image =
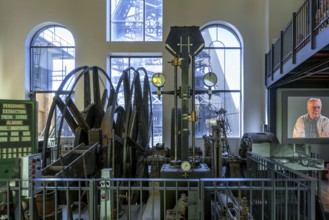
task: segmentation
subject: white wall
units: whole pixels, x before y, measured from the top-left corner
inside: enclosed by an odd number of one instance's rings
[[[292,18],[293,12],[297,12],[297,10],[301,7],[305,0],[266,0],[269,1],[269,33],[269,43],[272,44],[280,35],[280,31],[284,29],[288,24]]]
[[[138,44],[132,43],[112,43],[106,42],[106,17],[105,13],[106,0],[58,0],[54,1],[36,0],[6,0],[0,2],[0,99],[24,99],[25,42],[31,30],[42,23],[47,22],[54,22],[64,25],[72,32],[76,40],[76,65],[96,65],[106,69],[106,57],[108,53],[123,52],[158,52],[163,54],[164,71],[169,77],[165,89],[173,89],[172,77],[173,67],[167,63],[173,59],[165,49],[164,42],[142,43]],[[273,35],[278,36],[282,28],[280,24],[287,24],[292,12],[291,7],[287,8],[281,5],[294,4],[297,0],[286,1],[282,0],[271,1],[267,0],[236,0],[232,1],[222,0],[181,0],[177,1],[169,0],[164,0],[164,31],[164,41],[168,34],[171,26],[188,26],[192,25],[201,26],[212,21],[226,21],[239,30],[244,42],[244,82],[243,86],[244,102],[243,110],[244,118],[243,122],[244,126],[242,133],[249,132],[262,131],[265,115],[264,57],[270,41]],[[165,96],[164,101],[164,123],[164,138],[168,144],[170,141],[170,123],[171,111],[167,111],[173,104],[173,97]],[[268,19],[267,11],[270,11],[270,19]],[[271,11],[272,6],[276,11]],[[269,34],[267,29],[271,30]]]

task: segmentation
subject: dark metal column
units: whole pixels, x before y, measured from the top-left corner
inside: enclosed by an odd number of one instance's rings
[[[189,67],[194,56],[195,56],[201,51],[204,46],[204,41],[198,26],[192,26],[190,27],[172,27],[167,38],[166,43],[166,48],[172,55],[181,59],[181,85],[179,95],[182,100],[181,103],[182,115],[181,128],[176,129],[181,133],[181,140],[177,140],[181,142],[181,160],[188,160],[189,152],[189,118],[190,114],[189,109],[189,101],[191,94],[191,89],[194,90],[194,88],[190,88],[189,83]],[[177,109],[177,104],[174,108]]]

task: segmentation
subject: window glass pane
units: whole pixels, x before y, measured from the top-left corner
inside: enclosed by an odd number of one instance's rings
[[[117,84],[119,80],[121,75],[122,75],[123,70],[127,69],[129,66],[129,60],[130,59],[121,57],[115,58],[116,57],[112,58],[111,59],[111,79],[114,86],[115,87],[117,87]]]
[[[241,92],[241,46],[236,34],[230,29],[223,25],[212,25],[204,28],[201,32],[205,40],[206,47],[196,56],[195,63],[196,89],[203,90],[208,89],[212,89],[212,95],[204,94],[196,96],[196,106],[200,118],[196,124],[196,136],[201,137],[212,133],[212,126],[216,124],[216,120],[223,117],[225,120],[225,125],[226,135],[230,137],[240,137],[240,114]],[[209,88],[204,85],[202,79],[204,75],[209,72],[213,72],[217,77],[217,84],[213,87]]]
[[[33,38],[31,46],[31,76],[32,80],[31,85],[33,91],[57,91],[61,82],[69,72],[71,72],[75,67],[75,49],[74,40],[72,34],[65,28],[56,26],[52,26],[42,30]]]
[[[55,94],[49,93],[37,93],[36,96],[36,98],[38,102],[38,133],[40,136],[46,124],[48,115],[49,115],[50,106],[51,106],[53,99],[53,95]]]
[[[51,26],[53,27],[48,27],[45,29],[43,29],[33,38],[31,46],[36,46],[60,46],[65,47],[70,46],[74,46],[75,44],[73,36],[70,31],[69,31],[65,28],[58,26]],[[74,53],[73,54],[70,55],[74,55]],[[72,51],[71,52],[75,52],[73,51]]]
[[[146,5],[145,26],[145,33],[146,37],[145,41],[161,41],[162,39],[162,0],[146,0]]]
[[[202,30],[202,34],[204,38],[206,47],[211,46],[215,43],[218,42],[219,42],[226,47],[240,47],[240,43],[239,40],[235,34],[230,30],[226,27],[222,26],[220,27],[216,25],[212,26],[211,26]]]
[[[107,0],[107,4],[110,4],[110,10],[106,13],[111,13],[107,16],[111,19],[107,21],[110,28],[110,37],[111,41],[162,41],[162,0],[138,0],[134,1],[128,0]]]
[[[111,62],[110,60],[111,66],[111,72],[110,74],[112,83],[115,89],[116,88],[118,87],[118,83],[122,74],[123,71],[129,67],[129,59],[127,58],[120,57],[116,58],[111,58]],[[119,93],[117,96],[117,101],[119,105],[124,106],[124,99],[123,86],[121,86],[120,89]]]
[[[111,41],[143,41],[143,21],[144,21],[143,17],[144,13],[143,6],[143,0],[129,1],[131,0],[122,0],[120,1],[112,0],[111,9]]]
[[[133,67],[135,69],[142,67],[146,70],[151,89],[151,92],[158,90],[151,82],[153,74],[158,72],[162,72],[162,57],[111,57],[110,61],[111,69],[111,74],[110,72],[112,82],[115,88],[116,87],[121,76],[123,71],[129,67]],[[162,143],[162,100],[158,98],[157,94],[152,94],[153,128],[153,144]],[[121,88],[118,95],[118,102],[120,105],[124,105],[124,100],[123,89]],[[139,71],[140,73],[141,84],[143,89],[144,77],[145,75],[143,71]],[[131,70],[130,75],[131,75],[130,79],[133,80],[133,73]]]
[[[210,53],[212,58],[211,61],[212,66],[216,68],[211,68],[213,72],[217,73],[218,81],[217,86],[214,87],[219,89],[226,90],[240,90],[240,74],[241,70],[240,59],[240,50],[230,49],[213,49],[211,53]]]
[[[221,117],[220,112],[221,108],[222,109],[226,110],[225,119],[225,127],[227,136],[234,137],[240,136],[240,93],[236,92],[237,93],[231,92],[233,93],[216,93],[212,95],[210,100],[207,94],[200,95],[196,95],[196,110],[198,114],[200,119],[196,123],[196,136],[201,137],[204,135],[208,135],[212,133],[212,126],[216,125],[216,121]]]
[[[35,98],[38,103],[38,133],[42,139],[43,132],[45,127],[47,118],[49,114],[50,107],[53,101],[54,92],[58,90],[60,85],[69,72],[71,72],[75,67],[75,42],[73,36],[70,31],[63,27],[54,25],[56,26],[49,26],[40,30],[31,41],[30,49],[31,53],[30,59],[31,73],[31,94],[35,94]],[[72,133],[66,125],[63,125],[62,134],[63,135],[69,134],[71,137]],[[63,89],[66,90],[71,90],[70,86]],[[56,120],[54,118],[52,124],[55,124]],[[73,84],[68,81],[67,85]],[[51,135],[56,134],[55,130]],[[59,110],[57,114],[60,114]]]
[[[59,87],[62,82],[68,73],[74,69],[75,61],[76,60],[70,59],[54,59],[53,62],[53,71],[51,75],[52,75],[52,89],[54,90],[58,90]]]
[[[225,93],[225,99],[226,101],[224,105],[224,109],[227,111],[226,116],[226,121],[225,125],[226,125],[227,136],[238,137],[240,137],[240,111],[241,105],[240,107],[241,99],[241,95],[240,91],[239,93],[231,92],[233,93]]]

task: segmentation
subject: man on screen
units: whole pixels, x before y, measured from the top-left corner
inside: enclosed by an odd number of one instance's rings
[[[321,100],[318,98],[310,98],[307,103],[307,111],[308,113],[299,117],[296,122],[294,128],[293,133],[293,137],[295,138],[299,137],[306,138],[308,138],[329,137],[329,119],[321,114],[322,104]]]

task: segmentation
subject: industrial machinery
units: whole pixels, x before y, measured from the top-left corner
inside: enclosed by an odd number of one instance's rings
[[[61,127],[64,123],[68,124],[75,137],[74,141],[74,149],[71,152],[74,159],[79,156],[79,149],[75,148],[95,148],[96,155],[101,157],[97,158],[98,166],[94,171],[88,170],[84,177],[92,176],[103,167],[113,168],[115,177],[142,177],[144,172],[144,164],[142,158],[146,151],[149,144],[150,132],[150,116],[152,113],[149,103],[150,97],[150,92],[146,70],[142,68],[137,70],[130,68],[124,71],[115,90],[107,74],[100,67],[85,67],[77,70],[80,74],[72,73],[63,82],[58,92],[55,96],[54,100],[47,123],[42,153],[44,161],[48,162],[44,164],[43,176],[54,176],[51,170],[54,170],[54,160],[49,162],[48,145],[48,134],[52,126],[52,116],[55,112],[55,109],[59,109],[62,117],[54,123],[60,123]],[[74,87],[78,85],[78,81],[83,79],[83,92],[80,97],[84,97],[83,104],[83,110],[79,112],[77,104],[72,101],[78,96],[73,87],[69,93],[63,96],[62,92],[63,86],[71,80],[71,77],[75,77]],[[52,150],[56,161],[62,165],[70,162],[72,159],[63,160],[61,156],[60,149],[61,129],[58,129],[56,137],[58,146]],[[120,90],[124,93],[125,104],[120,106],[117,102],[117,97]],[[144,83],[143,87],[140,85],[141,73],[144,73]],[[143,166],[138,170],[134,170],[134,165]],[[105,87],[104,78],[107,82],[108,88]],[[88,147],[83,147],[80,145],[88,145]],[[63,172],[62,177],[66,177]]]
[[[35,102],[1,101],[3,130],[1,134],[2,142],[9,142],[8,146],[3,144],[1,148],[1,159],[9,165],[2,166],[1,177],[16,178],[22,178],[22,198],[31,199],[30,207],[34,209],[38,200],[43,199],[44,195],[41,188],[51,186],[50,182],[34,181],[32,190],[30,187],[31,181],[40,178],[100,178],[105,173],[110,173],[112,178],[145,178],[149,176],[146,158],[150,148],[152,106],[150,105],[151,95],[149,84],[148,75],[144,68],[129,68],[124,71],[115,88],[104,70],[95,66],[83,66],[75,69],[67,75],[54,96],[47,122],[42,138],[42,145],[40,153],[38,153],[36,134]],[[13,198],[11,193],[6,190],[1,193],[0,218],[6,218],[14,215],[14,200],[20,198]],[[113,202],[113,215],[121,210],[121,205],[128,203],[139,203],[140,191],[134,191],[130,196],[126,196],[124,192],[114,199],[119,202]],[[59,195],[58,204],[70,202],[72,204],[68,209],[76,202],[80,203],[86,200],[85,192],[77,197],[71,191],[69,195]],[[44,215],[51,220],[56,215],[61,214],[62,210],[58,208],[57,213],[47,208],[44,214],[42,208],[38,208],[39,217]],[[124,103],[118,103],[118,95],[124,95]],[[147,198],[147,192],[143,192],[143,197],[143,203]],[[55,197],[52,192],[47,192],[47,196]],[[72,210],[66,210],[68,216]],[[37,216],[30,217],[38,220]],[[103,168],[111,169],[107,172]],[[17,146],[8,141],[15,142]],[[20,142],[14,141],[21,138]]]
[[[210,145],[210,159],[206,162],[201,160],[202,151],[195,144],[195,124],[198,119],[195,108],[195,94],[206,93],[211,98],[212,92],[221,92],[210,90],[217,83],[217,77],[215,73],[209,72],[204,75],[203,81],[208,90],[196,90],[193,65],[195,56],[204,48],[204,42],[198,26],[190,27],[172,27],[166,42],[166,48],[174,57],[172,64],[174,68],[174,90],[165,92],[161,89],[166,81],[165,74],[157,73],[152,76],[152,83],[159,89],[155,93],[159,96],[170,94],[174,96],[174,107],[172,111],[172,140],[168,155],[165,148],[150,147],[152,115],[151,94],[147,71],[143,68],[129,68],[124,70],[115,88],[105,71],[98,67],[81,67],[74,70],[65,78],[54,97],[44,134],[42,153],[42,176],[46,178],[92,178],[96,177],[117,178],[145,178],[149,176],[148,165],[157,166],[160,178],[196,179],[203,178],[222,177],[223,156],[226,162],[231,158],[225,130],[225,109],[221,109],[217,122],[213,127],[212,135],[205,138]],[[206,196],[206,201],[199,202],[197,192],[189,191],[183,191],[178,194],[185,195],[180,199],[170,192],[165,195],[161,195],[161,212],[171,213],[175,206],[180,208],[185,204],[184,213],[179,213],[187,219],[198,218],[199,209],[211,200],[210,191]],[[135,204],[141,201],[146,203],[148,196],[144,190],[142,196],[137,190],[128,195],[124,191],[117,195],[112,195],[105,200],[101,199],[101,203],[109,202],[110,208],[101,208],[101,214],[104,214],[104,210],[114,216],[121,215],[123,206],[128,203]],[[68,128],[74,137],[72,150],[64,151],[62,136],[63,128]],[[118,103],[118,94],[123,94],[125,103]],[[204,219],[210,219],[210,210],[205,210]],[[179,86],[178,77],[180,71],[181,84]],[[179,97],[181,106],[177,106]],[[182,187],[186,184],[181,181]],[[159,161],[159,156],[164,159]],[[183,202],[188,199],[188,203]]]
[[[152,110],[150,103],[151,94],[147,72],[144,68],[129,68],[124,71],[115,89],[106,72],[97,66],[88,67],[84,66],[74,70],[65,78],[54,97],[44,134],[42,152],[42,178],[100,178],[102,168],[111,169],[111,178],[148,178],[148,167],[145,159],[148,153],[151,134]],[[68,127],[74,139],[72,148],[68,150],[63,147],[62,134],[64,127]],[[139,201],[139,191],[134,191],[130,197],[124,195],[114,199],[121,200],[112,204],[135,203]],[[118,94],[122,91],[124,98],[124,103],[118,103]],[[77,97],[83,97],[82,103],[77,103]],[[122,208],[114,207],[118,212]],[[146,193],[142,198],[147,199]]]
[[[233,156],[228,145],[226,126],[226,110],[221,107],[217,113],[218,117],[212,126],[210,134],[204,136],[204,151],[197,147],[195,140],[196,124],[198,117],[195,107],[195,94],[207,94],[210,100],[213,93],[222,92],[212,89],[217,82],[217,75],[213,72],[204,73],[203,82],[207,90],[197,90],[195,86],[194,61],[195,57],[204,47],[204,42],[198,26],[189,27],[172,27],[166,41],[166,48],[174,57],[171,63],[174,68],[174,89],[166,92],[162,89],[166,81],[165,73],[155,73],[150,80],[157,89],[153,93],[160,97],[164,95],[174,95],[174,106],[172,110],[171,133],[171,144],[168,149],[163,143],[153,147],[152,136],[152,94],[147,71],[142,67],[136,69],[131,67],[124,70],[115,86],[104,70],[96,66],[86,66],[78,67],[67,75],[54,96],[47,122],[42,138],[42,145],[38,153],[35,146],[20,150],[19,168],[22,179],[28,179],[32,181],[23,181],[22,197],[29,199],[36,213],[34,219],[43,216],[52,219],[65,214],[68,219],[73,219],[73,205],[89,202],[97,211],[89,211],[89,215],[99,219],[125,219],[125,207],[132,205],[147,204],[149,196],[149,181],[140,181],[149,177],[158,177],[177,181],[160,182],[160,188],[175,188],[175,190],[161,191],[159,205],[161,219],[199,219],[201,214],[203,219],[215,218],[220,219],[251,219],[249,199],[245,194],[236,199],[236,195],[230,191],[216,190],[222,186],[220,181],[205,181],[204,188],[215,188],[215,191],[206,190],[201,193],[199,183],[192,180],[200,179],[235,177],[247,177],[242,173],[248,151],[257,149],[257,144],[271,143],[278,144],[276,137],[269,133],[248,133],[242,137],[239,156]],[[94,179],[101,178],[98,187],[87,181],[81,183],[41,181],[33,183],[33,179],[42,177],[46,179],[57,178]],[[10,206],[10,213],[14,212],[12,195],[5,190],[2,199],[3,203],[0,210]],[[42,202],[48,197],[56,200],[58,205],[66,205],[65,210],[51,203],[52,210],[34,203]],[[55,194],[52,190],[44,192],[43,187],[53,189],[63,187],[85,189],[77,191],[60,191]],[[100,187],[97,195],[92,196],[86,191]],[[12,150],[5,149],[6,157],[13,154]],[[21,138],[33,137],[23,132]],[[307,161],[321,168],[317,161]],[[123,96],[124,101],[119,103],[119,96]],[[121,190],[112,190],[121,186]],[[9,211],[3,211],[5,217]],[[112,178],[120,180],[111,182]],[[34,184],[30,190],[30,183]]]
[[[173,110],[172,125],[171,159],[169,163],[163,164],[160,174],[160,178],[189,179],[193,179],[217,177],[222,177],[223,149],[224,149],[226,158],[229,158],[230,153],[224,126],[224,117],[219,117],[216,123],[213,127],[212,136],[204,137],[210,146],[210,159],[208,164],[201,160],[202,153],[198,155],[198,149],[195,144],[195,136],[196,122],[198,119],[195,108],[195,95],[205,93],[211,98],[212,92],[220,92],[210,90],[217,82],[217,77],[215,73],[211,72],[206,73],[203,78],[204,85],[210,89],[206,90],[196,90],[195,85],[194,63],[195,56],[204,48],[204,41],[198,26],[190,27],[171,27],[166,43],[166,48],[174,57],[171,63],[174,67],[174,91],[162,91],[161,89],[166,80],[164,74],[155,74],[152,79],[153,84],[158,88],[157,95],[174,95],[174,101],[175,105]],[[199,218],[198,214],[206,203],[210,204],[211,197],[210,193],[206,194],[206,200],[201,202],[198,199],[198,193],[191,190],[177,193],[185,196],[179,198],[176,192],[162,194],[161,207],[162,212],[167,211],[172,218],[197,219]],[[205,209],[203,218],[210,219],[210,210]],[[183,212],[175,213],[176,206],[180,206],[179,210],[184,207]],[[225,116],[225,109],[221,109],[218,116]],[[180,72],[181,83],[179,86],[178,77]],[[179,186],[184,186],[187,184],[181,181]],[[178,105],[178,98],[180,98],[180,108]],[[168,186],[172,186],[169,182]],[[181,202],[187,200],[188,202]]]

